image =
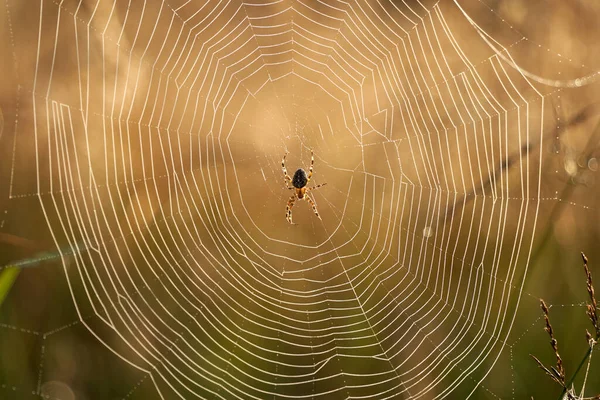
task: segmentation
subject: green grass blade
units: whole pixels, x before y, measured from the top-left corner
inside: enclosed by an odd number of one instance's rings
[[[0,274],[0,307],[2,306],[3,302],[7,296],[19,274],[21,270],[20,268],[12,267],[6,267]]]

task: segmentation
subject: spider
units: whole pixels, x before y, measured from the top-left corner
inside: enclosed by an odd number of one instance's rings
[[[313,173],[314,157],[313,151],[311,149],[311,162],[308,175],[308,177],[304,169],[300,168],[295,172],[292,179],[288,174],[285,165],[286,157],[288,153],[285,154],[282,161],[282,168],[287,188],[291,190],[295,190],[295,192],[290,198],[287,203],[286,212],[286,220],[292,225],[292,208],[296,199],[305,199],[310,203],[315,214],[321,220],[316,205],[307,192],[326,185],[326,183],[321,184],[309,188],[305,186],[310,182]],[[292,187],[288,186],[290,183]]]

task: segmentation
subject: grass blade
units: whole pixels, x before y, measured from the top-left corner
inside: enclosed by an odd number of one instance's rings
[[[6,267],[0,274],[0,307],[2,306],[3,302],[7,296],[11,289],[21,270],[20,268],[12,267]]]

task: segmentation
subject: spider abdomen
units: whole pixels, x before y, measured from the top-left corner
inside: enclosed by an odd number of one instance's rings
[[[304,169],[300,168],[295,172],[293,177],[292,180],[292,184],[294,187],[299,189],[305,187],[308,182],[308,178],[306,173]]]

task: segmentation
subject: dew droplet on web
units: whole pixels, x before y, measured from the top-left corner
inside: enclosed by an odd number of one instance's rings
[[[430,226],[426,226],[423,230],[423,236],[426,238],[428,238],[432,236],[433,232],[431,227]]]

